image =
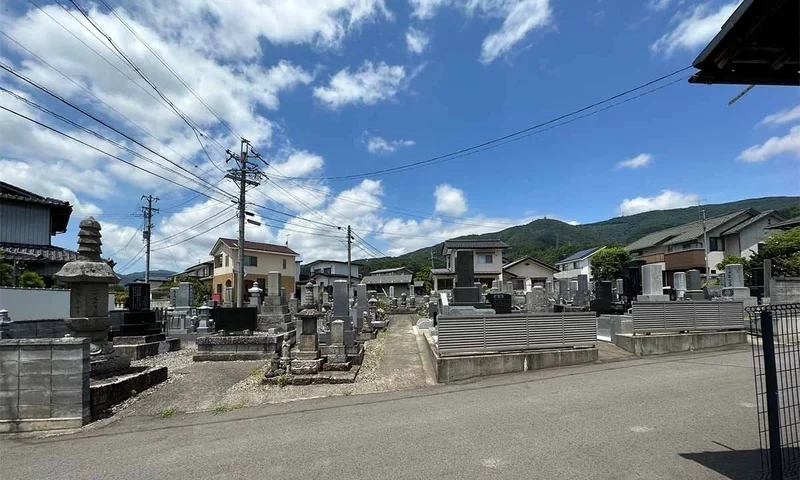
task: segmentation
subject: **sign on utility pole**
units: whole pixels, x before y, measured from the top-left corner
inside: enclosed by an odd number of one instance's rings
[[[233,180],[239,187],[238,213],[239,225],[237,248],[237,272],[233,273],[236,278],[236,303],[237,307],[244,307],[244,297],[245,265],[244,261],[245,229],[246,203],[246,185],[258,186],[260,183],[254,180],[249,179],[248,177],[260,178],[263,174],[253,165],[248,165],[248,154],[252,151],[249,140],[242,138],[240,152],[238,155],[233,153],[229,150],[227,152],[229,156],[226,163],[233,159],[238,164],[237,168],[230,169],[225,177]]]

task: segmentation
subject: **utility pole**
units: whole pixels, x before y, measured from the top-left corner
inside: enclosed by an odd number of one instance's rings
[[[705,209],[700,210],[701,215],[703,235],[704,255],[704,261],[706,273],[706,285],[710,284],[710,270],[708,260],[708,255],[709,249],[707,233],[706,226],[706,213]]]
[[[352,242],[351,227],[349,224],[347,227],[347,260],[348,272],[347,276],[348,282],[348,298],[350,298],[353,291],[351,281],[352,283],[351,274],[351,248]]]
[[[143,206],[142,208],[144,219],[143,237],[146,243],[146,259],[145,282],[149,284],[150,278],[150,269],[151,235],[153,226],[152,221],[152,215],[155,210],[156,214],[160,210],[152,208],[153,202],[160,200],[159,198],[151,195],[141,197],[147,201],[147,206]]]
[[[248,153],[252,150],[250,143],[247,139],[241,138],[240,153],[237,155],[227,150],[229,156],[226,163],[233,159],[238,163],[237,168],[230,169],[225,177],[233,180],[239,187],[238,214],[239,224],[237,254],[238,268],[235,269],[236,285],[236,305],[240,308],[244,306],[244,279],[245,273],[244,262],[245,229],[246,205],[246,186],[249,185],[257,186],[261,183],[249,179],[248,176],[253,176],[259,178],[263,175],[254,165],[247,166]],[[257,152],[253,152],[257,157]]]
[[[433,249],[430,250],[431,258],[431,269],[433,269],[435,268],[434,263],[434,258]]]

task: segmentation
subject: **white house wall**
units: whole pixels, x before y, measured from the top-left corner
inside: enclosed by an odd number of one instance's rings
[[[769,216],[756,222],[739,232],[739,241],[741,250],[740,255],[745,258],[751,258],[758,250],[758,243],[759,243],[769,236],[765,229],[772,224],[777,223],[777,220]]]
[[[553,280],[553,271],[533,262],[524,262],[524,261],[503,270],[509,272],[521,278],[545,278],[549,280]],[[526,267],[525,263],[530,263]]]
[[[0,309],[7,310],[12,321],[56,319],[69,318],[70,306],[70,291],[65,289],[47,289],[12,287],[0,287]],[[108,294],[108,309],[112,311],[115,307],[115,294]]]

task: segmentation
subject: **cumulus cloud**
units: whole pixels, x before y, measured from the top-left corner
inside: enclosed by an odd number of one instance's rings
[[[482,63],[487,64],[508,53],[528,36],[531,31],[549,26],[553,21],[553,12],[548,0],[471,0],[467,2],[458,2],[450,0],[409,0],[412,7],[412,16],[422,20],[432,18],[441,7],[452,5],[458,8],[469,17],[478,16],[488,19],[504,19],[500,28],[492,32],[483,40],[479,59]]]
[[[379,136],[367,136],[365,142],[368,152],[375,154],[389,154],[395,152],[400,147],[409,147],[415,145],[415,141],[402,139],[396,140],[387,140]]]
[[[679,50],[693,51],[705,45],[718,33],[725,22],[742,1],[738,0],[715,8],[709,3],[702,3],[691,8],[687,11],[676,15],[672,22],[675,26],[671,30],[657,39],[650,47],[653,52],[669,57]]]
[[[774,157],[782,155],[793,155],[800,159],[800,124],[791,128],[789,132],[783,136],[775,136],[770,138],[762,144],[752,146],[742,152],[738,157],[739,160],[746,163],[757,163],[766,161]]]
[[[637,169],[645,166],[651,163],[653,156],[648,153],[642,153],[634,157],[621,161],[616,164],[616,169],[624,168]]]
[[[413,53],[420,54],[426,49],[430,41],[429,35],[422,31],[412,27],[407,30],[405,38],[407,49]]]
[[[462,190],[451,186],[447,184],[441,184],[436,187],[434,192],[435,202],[435,212],[453,216],[462,216],[468,209],[466,196]]]
[[[651,0],[648,4],[648,8],[652,10],[658,11],[662,11],[668,8],[672,0]]]
[[[796,120],[800,119],[800,105],[793,108],[783,110],[767,116],[759,122],[759,125],[778,125],[792,122]]]
[[[391,66],[382,61],[378,65],[366,60],[357,71],[353,72],[348,68],[342,69],[331,77],[327,86],[315,87],[313,95],[333,110],[349,104],[364,104],[371,105],[383,100],[392,99],[405,86],[406,72],[404,66]]]
[[[690,206],[697,203],[701,198],[695,194],[686,194],[669,190],[662,190],[658,195],[650,197],[636,197],[631,199],[625,198],[619,206],[619,212],[623,215],[631,215],[653,210],[663,210]]]

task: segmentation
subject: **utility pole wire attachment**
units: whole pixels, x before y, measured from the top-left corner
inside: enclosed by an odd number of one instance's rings
[[[152,231],[153,227],[152,220],[152,216],[153,212],[158,213],[159,209],[153,208],[152,204],[160,199],[151,195],[146,196],[142,196],[141,199],[147,200],[147,205],[142,207],[144,221],[143,238],[146,244],[146,255],[145,278],[146,283],[150,283],[150,266],[151,244]]]

